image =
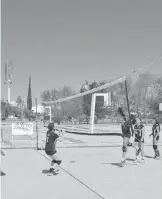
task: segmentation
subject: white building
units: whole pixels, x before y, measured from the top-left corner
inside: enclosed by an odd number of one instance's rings
[[[13,106],[17,106],[17,105],[16,101],[10,101],[10,105]]]
[[[43,106],[39,104],[37,106],[37,113],[44,113],[44,106]],[[33,112],[36,112],[36,106],[33,106],[32,109]]]

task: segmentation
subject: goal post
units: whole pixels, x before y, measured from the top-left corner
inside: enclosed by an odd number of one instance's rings
[[[104,98],[104,105],[107,106],[111,106],[111,94],[110,92],[108,93],[96,93],[92,94],[91,110],[90,121],[90,134],[93,134],[94,133],[93,129],[94,131],[94,120],[95,112],[96,98],[98,96],[103,96]]]

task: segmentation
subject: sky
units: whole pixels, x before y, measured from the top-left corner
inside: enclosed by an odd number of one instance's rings
[[[162,55],[162,0],[105,0],[1,0],[2,4],[1,25],[1,38],[2,45],[1,49],[2,53],[1,58],[1,97],[7,100],[7,87],[4,83],[4,66],[7,59],[11,61],[13,69],[13,78],[11,88],[11,100],[16,100],[17,96],[27,97],[29,76],[31,76],[32,82],[32,97],[40,99],[40,93],[49,88],[59,88],[65,85],[71,86],[77,91],[87,79],[90,83],[94,80],[103,80],[122,76],[146,64],[150,61]],[[158,73],[162,74],[162,62],[158,61],[152,65],[153,71],[156,67]]]

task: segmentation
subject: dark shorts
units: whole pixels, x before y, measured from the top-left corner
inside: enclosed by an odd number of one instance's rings
[[[123,134],[123,138],[130,138],[131,136],[131,134]]]
[[[46,154],[50,156],[55,155],[53,154],[57,153],[56,149],[55,151],[46,151],[45,149]]]
[[[142,141],[139,139],[135,138],[134,142],[140,142],[144,143],[144,138]]]

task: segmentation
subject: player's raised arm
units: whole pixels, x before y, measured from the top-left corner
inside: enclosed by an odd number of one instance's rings
[[[57,140],[61,142],[64,140],[64,136],[65,132],[63,129],[59,129],[59,136]]]

